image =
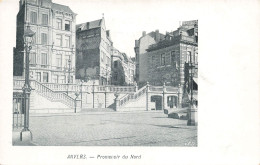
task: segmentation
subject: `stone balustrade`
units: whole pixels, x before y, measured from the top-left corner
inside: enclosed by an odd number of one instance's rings
[[[120,93],[135,93],[137,90],[136,86],[119,86],[105,85],[107,86],[101,85],[94,85],[76,84],[66,84],[48,83],[40,83],[43,85],[54,91],[61,92],[81,92],[82,90],[83,94],[85,92],[101,92]],[[22,88],[24,84],[24,80],[20,80],[14,79],[13,82],[13,89],[18,89],[16,90],[22,89]],[[36,80],[31,80],[31,82],[35,81]]]

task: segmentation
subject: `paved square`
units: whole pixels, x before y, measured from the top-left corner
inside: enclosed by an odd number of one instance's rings
[[[186,126],[187,121],[169,118],[161,110],[156,112],[92,112],[72,114],[54,114],[34,115],[30,116],[30,129],[33,135],[33,143],[37,145],[58,146],[197,146],[197,126]]]

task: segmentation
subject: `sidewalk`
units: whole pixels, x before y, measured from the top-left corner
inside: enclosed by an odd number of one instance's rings
[[[20,134],[21,130],[13,130],[12,133],[12,145],[15,146],[36,146],[36,144],[31,141],[32,142],[24,141],[20,141]]]

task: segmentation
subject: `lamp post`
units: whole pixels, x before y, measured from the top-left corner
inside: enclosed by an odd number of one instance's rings
[[[72,53],[70,57],[69,55],[68,64],[68,68],[69,66],[68,71],[68,77],[67,90],[67,94],[68,96],[69,89],[69,85],[71,82],[71,78],[70,74],[72,69],[71,66],[71,61],[72,63],[71,56],[73,55],[73,51],[74,45],[72,45],[72,49],[71,47],[72,51]]]
[[[30,104],[29,106],[30,101],[31,85],[30,87],[29,76],[29,57],[30,51],[32,48],[32,43],[33,37],[35,33],[30,29],[30,26],[27,26],[27,28],[24,33],[24,37],[23,35],[25,45],[24,47],[26,54],[25,65],[25,83],[22,89],[23,90],[24,102],[24,127],[20,134],[20,140],[23,141],[30,141],[32,138],[31,131],[30,133],[29,126],[29,112]]]
[[[94,90],[95,86],[95,80],[93,80],[93,108],[95,108],[94,105],[94,96],[95,88]]]
[[[84,81],[85,80],[81,80],[81,85],[80,83],[81,87],[80,89],[81,97],[81,110],[82,108],[82,88]]]
[[[188,120],[187,125],[196,125],[196,121],[197,123],[195,115],[196,111],[193,106],[193,79],[194,69],[193,71],[194,66],[192,62],[192,56],[190,52],[189,68],[190,84],[190,98],[191,96],[190,103],[190,107],[188,111],[189,115],[189,116]]]
[[[69,88],[70,79],[71,65],[71,60],[69,57],[68,64],[68,68],[69,66],[68,70],[69,74],[68,72],[68,76],[67,89],[67,94],[68,96]]]
[[[177,108],[180,108],[180,91],[181,85],[179,83],[178,88],[178,97]]]

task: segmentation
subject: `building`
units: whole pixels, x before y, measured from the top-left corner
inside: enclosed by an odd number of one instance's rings
[[[164,39],[165,36],[163,34],[159,33],[159,30],[156,30],[156,31],[148,33],[147,35],[145,31],[142,33],[142,37],[138,40],[135,40],[135,46],[134,51],[135,49],[136,68],[136,80],[139,86],[143,86],[146,82],[147,81],[148,69],[148,62],[145,56],[143,56],[147,51],[148,47],[153,44],[155,44]]]
[[[52,0],[20,0],[20,4],[19,11],[17,15],[16,47],[14,49],[14,67],[13,72],[14,76],[24,76],[25,60],[24,46],[23,35],[26,28],[30,26],[31,30],[35,32],[32,49],[30,52],[30,79],[46,83],[73,83],[75,80],[75,36],[76,14],[67,6],[59,4],[53,3]]]
[[[76,78],[86,81],[96,81],[97,83],[102,85],[107,84],[111,84],[111,47],[114,45],[111,39],[109,30],[106,30],[104,17],[101,19],[97,20],[80,24],[76,26],[76,65]]]
[[[197,88],[198,66],[198,21],[196,20],[194,21],[187,21],[183,22],[181,26],[176,30],[172,32],[168,32],[164,35],[164,39],[154,44],[149,45],[145,52],[139,56],[139,72],[140,70],[139,78],[139,82],[149,82],[151,85],[160,86],[164,84],[167,86],[179,87],[180,85],[182,91],[186,91],[191,88],[189,84],[190,78],[189,70],[192,62],[194,72],[193,77],[194,85],[192,86]],[[142,67],[144,67],[146,71],[146,77],[142,76]]]
[[[112,50],[112,84],[115,85],[121,85],[119,86],[128,85],[134,85],[135,79],[135,62],[132,58],[128,57],[125,53],[121,53],[121,52],[114,48]]]

